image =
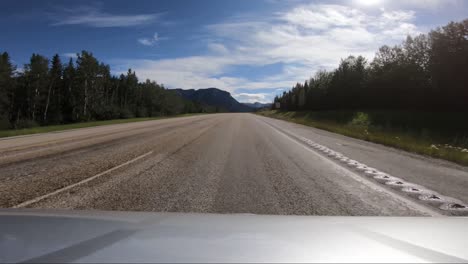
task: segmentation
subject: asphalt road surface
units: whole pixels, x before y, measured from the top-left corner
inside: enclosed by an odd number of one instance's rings
[[[0,139],[0,207],[19,207],[174,212],[279,214],[310,215],[392,215],[396,216],[417,215],[468,215],[468,210],[462,206],[468,202],[468,168],[448,162],[408,153],[402,151],[304,126],[250,114],[213,114],[97,127],[19,137]]]

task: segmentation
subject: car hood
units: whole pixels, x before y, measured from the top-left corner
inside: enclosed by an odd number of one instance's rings
[[[4,209],[0,211],[0,262],[181,262],[444,262],[467,262],[468,258],[466,243],[468,236],[468,218],[454,217],[431,218],[421,217],[333,217],[311,216],[282,216],[235,214],[196,214],[86,211],[24,210]]]

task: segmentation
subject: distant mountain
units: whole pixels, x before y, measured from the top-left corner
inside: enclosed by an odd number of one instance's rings
[[[271,107],[272,104],[270,103],[264,103],[256,102],[254,103],[243,103],[243,104],[255,109],[266,108]]]
[[[196,90],[192,89],[187,90],[181,89],[174,89],[179,95],[186,99],[205,105],[209,106],[216,107],[221,111],[234,112],[250,112],[254,110],[254,109],[250,107],[239,102],[232,97],[230,93],[216,88],[208,88],[204,89],[200,89]]]

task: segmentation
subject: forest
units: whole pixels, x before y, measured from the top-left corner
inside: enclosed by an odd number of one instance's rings
[[[182,98],[173,91],[166,88],[161,84],[148,80],[140,83],[135,72],[129,69],[127,73],[116,77],[111,74],[110,66],[100,62],[89,51],[83,51],[78,54],[75,62],[72,58],[64,64],[59,55],[55,55],[51,60],[39,54],[32,54],[29,64],[24,65],[23,71],[17,71],[17,67],[11,63],[11,58],[7,52],[0,53],[0,129],[18,129],[46,125],[63,124],[99,120],[105,120],[138,117],[150,117],[163,116],[187,113],[212,112],[217,110]]]
[[[311,78],[302,83],[298,83],[290,90],[275,98],[274,102],[279,104],[281,110],[291,111],[314,110],[389,110],[443,112],[466,112],[468,108],[468,19],[461,22],[452,22],[445,26],[414,37],[409,36],[400,45],[380,47],[372,62],[361,56],[350,56],[342,60],[338,67],[332,71],[326,70],[320,70]]]
[[[462,164],[468,165],[468,19],[461,22],[453,22],[424,34],[413,37],[409,36],[401,44],[393,46],[382,46],[370,62],[362,56],[350,56],[342,60],[335,70],[320,70],[311,78],[302,83],[298,83],[290,90],[274,98],[273,111],[264,111],[263,115],[282,119],[307,125],[345,135],[413,152],[449,160]]]

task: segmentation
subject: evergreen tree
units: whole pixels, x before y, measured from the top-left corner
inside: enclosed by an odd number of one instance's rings
[[[82,51],[78,56],[76,61],[77,67],[76,72],[76,76],[78,84],[81,89],[78,90],[79,92],[77,100],[78,107],[81,112],[79,115],[79,120],[91,120],[91,113],[93,112],[95,105],[90,104],[91,99],[92,101],[93,96],[97,94],[96,82],[98,78],[99,69],[99,65],[97,59],[90,53],[86,51]]]
[[[25,76],[26,102],[27,110],[26,108],[27,117],[32,121],[41,122],[44,111],[45,103],[47,99],[47,94],[49,83],[49,60],[45,57],[37,54],[33,54],[30,60],[30,63],[25,65]]]
[[[47,124],[48,123],[60,123],[62,120],[61,114],[62,112],[61,106],[63,98],[63,90],[62,70],[63,72],[62,66],[59,55],[55,54],[52,60],[52,64],[51,68],[49,72],[49,82],[44,110],[43,117],[43,122]]]
[[[11,113],[14,101],[15,83],[13,76],[14,70],[15,72],[15,67],[11,63],[10,58],[8,53],[4,52],[0,54],[0,127],[7,128],[7,122],[11,120]]]
[[[64,68],[63,73],[63,88],[62,92],[63,96],[63,99],[61,103],[62,115],[63,116],[62,121],[66,123],[70,123],[74,121],[78,120],[78,117],[76,109],[76,100],[78,93],[75,88],[76,80],[76,73],[72,58],[70,58],[68,63],[66,67]]]

